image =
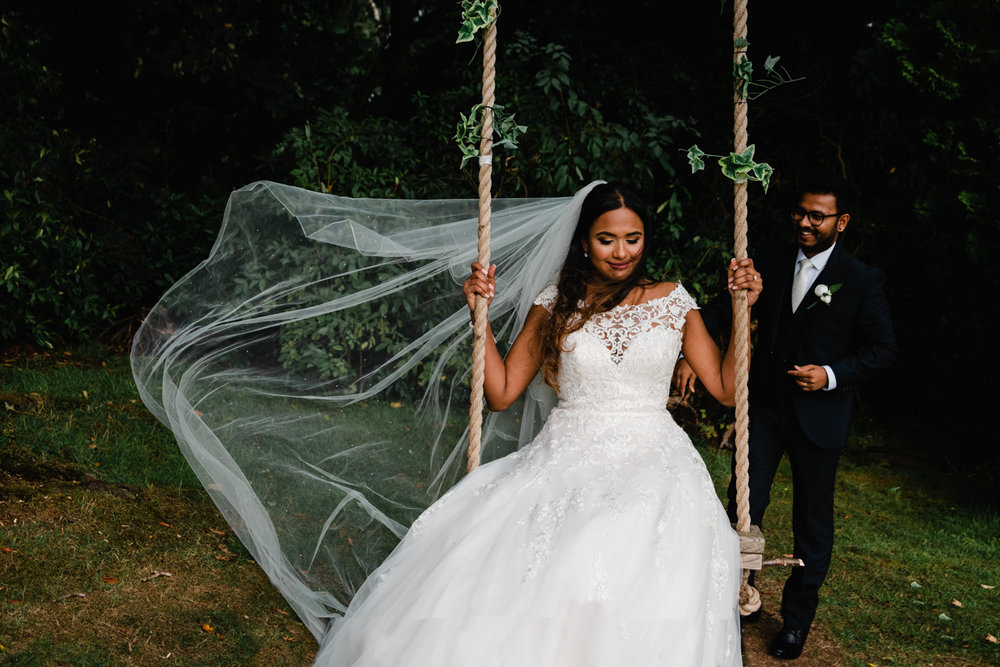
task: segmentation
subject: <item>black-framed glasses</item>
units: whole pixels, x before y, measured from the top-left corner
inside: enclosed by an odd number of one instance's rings
[[[814,225],[820,225],[826,218],[833,217],[838,217],[840,213],[825,214],[817,210],[806,211],[801,208],[793,208],[790,212],[791,219],[795,222],[801,221],[804,217],[808,216],[810,222]]]

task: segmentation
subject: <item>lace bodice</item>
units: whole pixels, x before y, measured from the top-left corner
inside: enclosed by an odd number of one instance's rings
[[[683,286],[679,284],[670,294],[638,305],[621,305],[593,317],[565,340],[558,378],[560,389],[560,407],[603,411],[664,410],[668,398],[673,369],[681,349],[684,319],[689,310],[698,307]],[[553,284],[541,292],[534,302],[550,310],[556,298],[556,289]]]

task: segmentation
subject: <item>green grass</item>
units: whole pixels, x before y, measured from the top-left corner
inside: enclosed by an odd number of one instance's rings
[[[16,359],[0,364],[0,397],[3,415],[0,466],[0,663],[18,665],[151,665],[170,660],[182,665],[274,665],[307,663],[315,647],[310,636],[233,535],[185,463],[169,433],[139,404],[126,359],[95,348]],[[847,665],[1000,665],[1000,648],[985,638],[1000,635],[1000,520],[992,503],[993,491],[979,478],[937,470],[911,457],[899,434],[869,431],[856,437],[847,451],[838,476],[836,546],[817,621],[838,645]],[[792,491],[787,463],[780,467],[766,523],[768,557],[789,552]],[[730,453],[702,446],[701,451],[721,490],[728,476]],[[414,437],[403,412],[377,408],[371,418],[397,421],[399,438]],[[774,589],[787,572],[768,568],[759,577]],[[765,606],[775,611],[779,600],[766,598]]]
[[[984,480],[952,472],[941,472],[913,463],[887,445],[896,437],[885,433],[853,438],[840,465],[835,501],[836,529],[833,563],[822,593],[817,621],[828,626],[851,666],[929,665],[1000,665],[1000,648],[985,637],[1000,637],[1000,516],[991,503],[992,491]],[[790,552],[792,543],[790,527],[792,495],[791,476],[787,460],[779,467],[765,524],[768,558]],[[701,449],[721,494],[728,479],[729,453],[713,449]],[[778,591],[787,571],[777,568],[764,570],[757,580],[775,582]],[[764,600],[765,606],[776,611],[781,600]]]
[[[0,396],[5,408],[4,437],[18,445],[4,457],[17,461],[28,456],[34,466],[50,464],[57,467],[74,466],[74,475],[86,470],[110,483],[137,485],[153,484],[181,488],[197,487],[197,480],[178,449],[172,436],[145,408],[138,399],[127,357],[109,355],[99,347],[79,351],[45,354],[20,360],[14,365],[0,366]]]

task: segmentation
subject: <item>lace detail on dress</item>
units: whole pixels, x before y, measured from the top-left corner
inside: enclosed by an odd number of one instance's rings
[[[620,305],[608,311],[595,315],[583,327],[603,341],[610,352],[614,363],[619,364],[627,350],[630,343],[635,337],[655,326],[666,326],[681,332],[688,311],[698,307],[682,285],[678,284],[670,294],[636,305]]]
[[[556,284],[550,284],[543,289],[534,300],[533,305],[542,305],[549,313],[553,313],[553,308],[558,296],[558,290]]]
[[[681,348],[685,316],[697,304],[679,283],[670,294],[639,305],[621,305],[591,318],[579,329],[566,337],[559,370],[560,405],[602,412],[615,411],[663,410],[669,397],[670,381]],[[609,438],[608,443],[622,443],[619,436]]]

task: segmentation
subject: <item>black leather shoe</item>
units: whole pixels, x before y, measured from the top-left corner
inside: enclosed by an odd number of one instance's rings
[[[790,660],[798,658],[801,653],[809,631],[808,628],[803,630],[792,629],[783,625],[781,629],[774,637],[771,642],[769,649],[771,655],[780,659],[786,659]]]
[[[747,615],[740,615],[740,621],[741,627],[748,624],[752,624],[758,622],[761,616],[762,609],[759,608],[755,611]]]

